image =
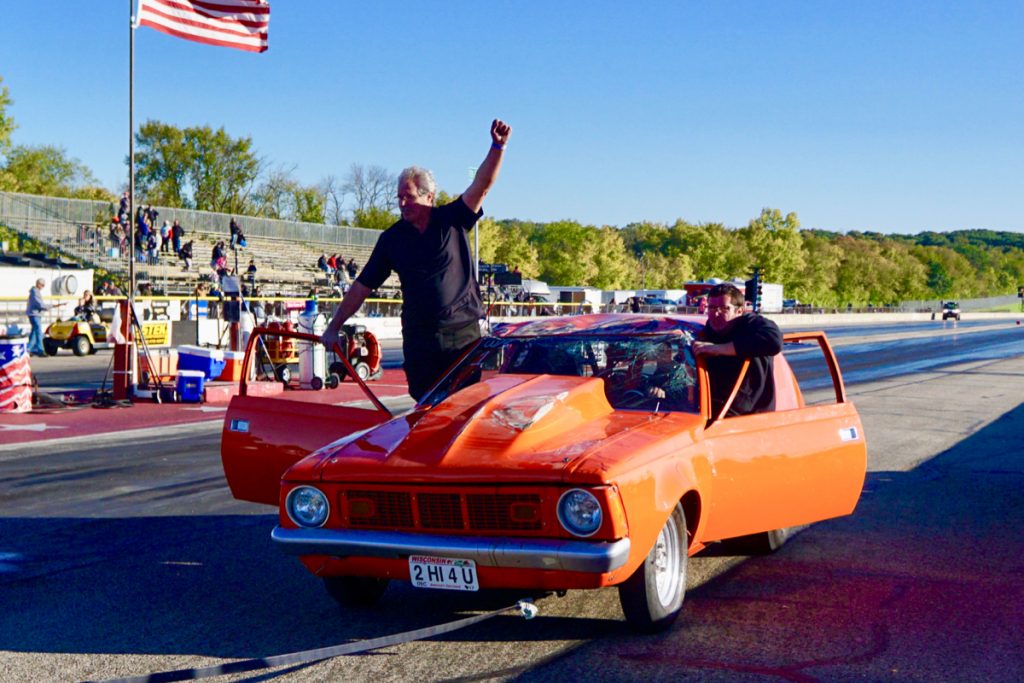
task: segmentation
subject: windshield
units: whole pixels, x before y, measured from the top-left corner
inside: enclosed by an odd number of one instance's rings
[[[689,331],[674,331],[668,334],[650,335],[569,336],[486,338],[422,402],[430,407],[468,386],[500,374],[553,375],[602,379],[609,403],[615,409],[699,413],[695,360],[692,351],[693,334]]]

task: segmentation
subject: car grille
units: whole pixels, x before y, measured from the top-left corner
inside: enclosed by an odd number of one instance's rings
[[[354,528],[393,529],[477,533],[516,531],[520,532],[539,531],[545,527],[541,493],[493,493],[453,491],[401,491],[353,488],[341,490],[340,495],[343,524]]]

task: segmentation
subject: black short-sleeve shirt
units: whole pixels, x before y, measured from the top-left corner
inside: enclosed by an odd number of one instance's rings
[[[403,299],[402,316],[403,330],[420,329],[426,331],[464,324],[482,317],[484,313],[477,282],[474,277],[467,233],[482,215],[482,211],[473,213],[460,197],[450,203],[432,209],[427,228],[423,234],[408,221],[401,219],[382,233],[357,281],[372,290],[381,286],[393,271],[399,275]]]

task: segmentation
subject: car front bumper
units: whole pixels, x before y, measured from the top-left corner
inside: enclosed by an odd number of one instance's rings
[[[394,531],[311,529],[288,529],[278,526],[272,531],[271,538],[285,553],[293,555],[323,555],[339,557],[371,557],[395,559],[410,555],[424,555],[470,559],[482,566],[527,569],[554,570],[590,573],[607,573],[622,567],[629,557],[630,541],[626,538],[611,542],[572,540],[441,535],[437,536]]]

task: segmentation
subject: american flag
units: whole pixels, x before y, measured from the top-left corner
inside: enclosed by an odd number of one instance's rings
[[[32,399],[31,373],[28,358],[26,338],[8,338],[0,340],[0,413],[12,413],[29,412],[32,407],[31,403]]]
[[[269,0],[140,0],[137,25],[150,27],[167,34],[210,45],[230,47],[253,52],[265,52],[268,48],[268,30],[270,15]]]

